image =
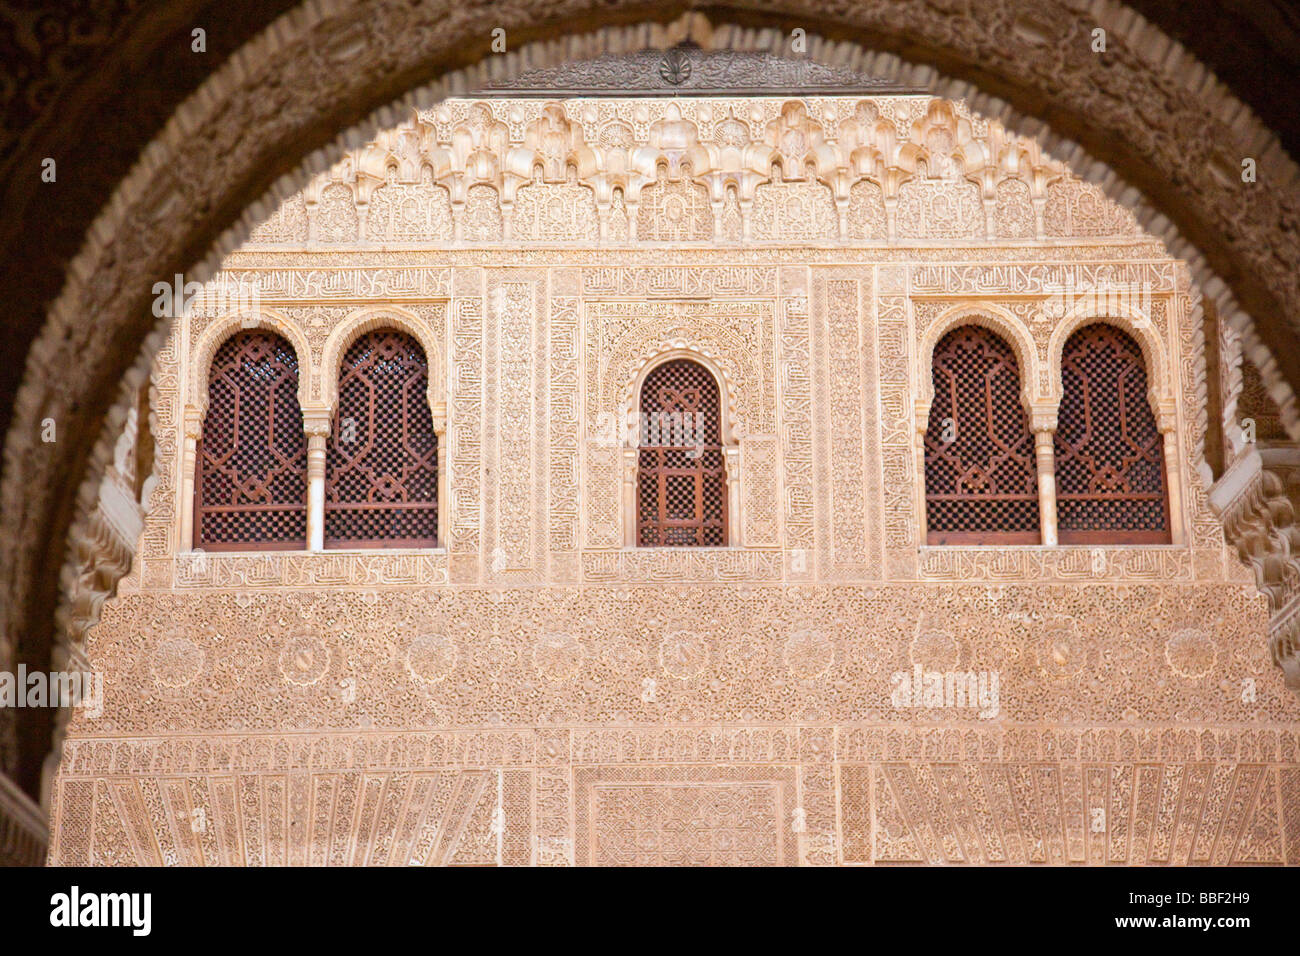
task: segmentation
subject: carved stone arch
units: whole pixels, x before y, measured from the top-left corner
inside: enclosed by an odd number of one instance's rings
[[[361,308],[348,316],[331,331],[323,347],[320,369],[318,405],[332,415],[338,400],[338,383],[340,363],[347,350],[355,341],[368,332],[388,328],[394,328],[411,335],[424,351],[429,370],[427,400],[437,426],[446,416],[445,367],[442,345],[436,338],[432,328],[412,312],[396,306]]]
[[[280,335],[288,341],[294,350],[298,361],[299,380],[297,394],[300,407],[305,408],[310,404],[310,384],[315,373],[310,346],[306,337],[298,327],[274,310],[263,308],[254,313],[233,313],[222,317],[209,324],[200,335],[192,353],[190,369],[189,394],[186,415],[202,422],[208,407],[208,370],[217,351],[226,340],[240,331],[262,329]]]
[[[1075,306],[1054,326],[1047,345],[1048,389],[1043,397],[1055,410],[1063,396],[1062,371],[1063,349],[1070,336],[1081,327],[1097,323],[1111,324],[1131,335],[1140,347],[1146,364],[1149,381],[1148,400],[1162,432],[1172,428],[1176,405],[1176,387],[1167,357],[1166,349],[1153,322],[1137,308],[1118,302],[1115,308],[1097,309],[1104,301],[1091,299]]]
[[[931,371],[935,346],[952,330],[965,325],[976,325],[986,328],[1004,340],[1015,354],[1021,381],[1021,403],[1031,418],[1048,397],[1038,393],[1041,363],[1031,332],[1021,321],[1008,311],[998,306],[986,303],[954,305],[936,318],[923,334],[918,351],[918,366],[921,378],[919,391],[914,401],[916,428],[923,435],[928,427],[929,414],[935,395]]]
[[[642,386],[648,376],[656,367],[670,361],[681,359],[692,361],[704,367],[718,382],[721,438],[723,445],[736,445],[743,433],[744,423],[738,419],[733,399],[735,388],[732,378],[725,369],[723,363],[706,350],[698,346],[677,342],[670,348],[656,351],[642,358],[636,368],[635,374],[626,380],[620,395],[619,409],[637,411]],[[632,443],[635,433],[625,418],[622,444],[626,447]]]
[[[139,304],[113,290],[148,287],[140,278],[166,273],[165,264],[203,247],[209,250],[190,275],[202,279],[271,212],[266,201],[288,198],[332,158],[398,114],[389,106],[312,154],[251,203],[273,174],[255,171],[266,155],[256,150],[214,151],[210,177],[198,176],[182,186],[158,174],[188,155],[192,143],[228,142],[232,115],[248,122],[243,141],[302,145],[303,155],[324,138],[316,130],[398,93],[365,70],[334,69],[338,85],[319,90],[340,107],[293,116],[268,108],[263,119],[231,108],[242,97],[290,90],[280,79],[320,59],[319,46],[302,42],[303,37],[338,38],[355,29],[355,12],[343,4],[310,4],[293,11],[240,49],[183,104],[124,180],[91,229],[32,349],[7,438],[3,496],[6,526],[14,530],[3,556],[7,623],[39,649],[52,636],[48,610],[57,591],[57,571],[31,571],[22,555],[41,537],[86,538],[95,492],[125,412],[108,387],[125,373],[137,382],[164,341],[165,324],[154,327],[141,320]],[[971,18],[968,31],[937,26],[935,5],[911,1],[903,6],[860,5],[834,17],[838,36],[874,35],[909,51],[910,61],[809,35],[809,60],[850,62],[888,77],[904,76],[945,96],[968,98],[973,109],[1032,135],[1110,196],[1138,210],[1139,220],[1177,256],[1191,259],[1196,277],[1236,329],[1269,385],[1282,390],[1282,414],[1293,434],[1300,434],[1300,415],[1292,388],[1299,365],[1285,320],[1300,295],[1284,256],[1294,247],[1281,226],[1295,180],[1295,166],[1261,122],[1170,37],[1119,3],[1101,0],[1086,12],[1052,1],[1038,7],[1068,30],[1106,23],[1112,47],[1127,54],[1093,66],[1088,57],[1068,65],[1055,108],[1061,117],[1080,121],[1082,146],[1027,115],[1043,112],[1038,57],[1026,55],[1026,38],[990,43],[990,31],[1006,29],[986,16]],[[709,48],[787,47],[789,35],[778,29],[713,25],[697,13],[671,24],[614,26],[634,12],[580,5],[573,14],[590,16],[594,31],[568,47],[545,39],[564,30],[559,19],[538,40],[495,59],[494,71],[508,76],[529,65],[647,43],[662,48],[689,37]],[[482,64],[453,73],[466,59],[422,40],[441,10],[394,7],[371,23],[364,42],[340,47],[340,56],[365,58],[399,32],[420,45],[418,55],[392,44],[390,77],[437,76],[439,82],[404,98],[437,97],[488,76]],[[1279,213],[1243,206],[1219,179],[1236,142],[1258,143],[1262,164],[1288,198]],[[104,430],[42,456],[30,453],[45,414]],[[147,257],[115,261],[118,230],[159,225]],[[1090,130],[1103,130],[1116,143],[1114,169],[1088,155]],[[1168,102],[1168,129],[1152,131],[1133,101]],[[1132,96],[1108,101],[1095,95],[1099,70],[1127,84]],[[1193,147],[1205,128],[1224,132],[1221,151],[1208,164]],[[1174,164],[1151,201],[1140,196],[1145,169],[1165,169]],[[70,355],[78,355],[91,373],[81,378],[48,374]],[[240,208],[248,209],[234,225],[203,210]],[[158,197],[176,199],[165,224],[147,211],[168,208]],[[403,31],[391,30],[384,19],[400,9]],[[1189,227],[1184,233],[1156,207],[1166,208]],[[1243,308],[1260,316],[1267,344]],[[753,12],[759,23],[775,23],[772,12]],[[132,355],[123,342],[145,344],[141,355]],[[63,468],[72,476],[61,482],[49,480]],[[1229,240],[1221,224],[1236,221]],[[1119,177],[1132,173],[1137,190]]]
[[[624,543],[626,547],[637,547],[637,511],[639,503],[638,472],[639,419],[642,387],[652,372],[670,362],[684,360],[700,366],[712,377],[718,387],[719,435],[725,471],[724,524],[725,537],[723,546],[742,546],[742,503],[745,497],[742,488],[740,430],[733,405],[734,383],[724,368],[724,364],[705,350],[677,340],[668,349],[659,349],[643,357],[633,375],[625,377],[619,408],[623,415],[621,440],[624,478],[621,484],[621,511],[624,523]]]

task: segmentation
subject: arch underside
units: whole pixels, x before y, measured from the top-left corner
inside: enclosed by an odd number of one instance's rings
[[[1246,315],[1298,315],[1293,236],[1278,231],[1292,204],[1292,165],[1248,117],[1227,122],[1207,118],[1220,90],[1199,90],[1199,78],[1173,56],[1157,62],[1151,28],[1111,21],[1115,56],[1100,75],[1094,59],[1056,56],[1065,40],[1089,34],[1093,18],[1027,4],[1010,36],[977,17],[954,35],[927,6],[861,11],[837,24],[810,18],[829,36],[869,35],[884,50],[906,42],[910,55],[939,64],[945,75],[910,68],[889,56],[866,57],[852,46],[810,41],[812,58],[838,59],[968,99],[978,111],[1004,119],[1012,130],[1029,129],[1015,111],[1051,113],[1054,129],[1040,134],[1047,150],[1134,207],[1139,220],[1186,258],[1224,323],[1234,327],[1279,400],[1282,420],[1293,426],[1297,418],[1290,390],[1291,329],[1254,327]],[[143,279],[189,266],[197,250],[211,246],[201,276],[270,210],[255,201],[237,227],[212,245],[218,231],[283,169],[265,160],[272,151],[301,156],[303,145],[284,151],[282,143],[323,144],[326,133],[302,137],[307,119],[293,110],[231,111],[205,128],[203,115],[214,103],[188,104],[189,130],[170,129],[98,230],[115,241],[117,266],[107,269],[108,241],[90,241],[51,316],[46,343],[34,351],[6,451],[4,511],[22,516],[21,531],[5,544],[7,633],[22,632],[18,656],[35,661],[48,646],[53,627],[31,608],[50,607],[62,553],[31,559],[17,545],[53,531],[61,540],[71,512],[56,503],[58,485],[49,475],[87,472],[73,535],[73,572],[63,598],[60,628],[92,621],[103,598],[103,574],[77,576],[87,562],[124,571],[131,555],[118,549],[107,563],[96,557],[95,493],[107,461],[105,440],[90,448],[117,381],[136,387],[163,338],[140,321]],[[432,34],[411,21],[434,11],[380,10],[404,21],[371,17],[363,28],[342,9],[298,25],[317,34],[361,39],[271,57],[268,37],[243,85],[225,91],[234,97],[271,88],[268,71],[281,71],[297,80],[280,89],[313,89],[321,101],[338,103],[334,130],[355,122],[357,98],[374,106],[402,91],[374,78],[381,71],[407,85],[443,73],[453,38],[461,49],[481,50],[486,43],[464,43],[482,21],[497,24],[501,14],[463,5]],[[785,34],[709,25],[698,17],[669,28],[602,30],[568,49],[534,47],[534,62],[593,55],[617,45],[666,45],[688,36],[705,46],[780,48]],[[1278,513],[1255,502],[1269,497],[1266,478],[1241,478],[1221,495],[1224,510],[1247,524]],[[1261,177],[1279,185],[1265,201],[1246,193],[1223,170],[1237,170],[1237,154],[1258,154]],[[73,441],[33,455],[32,421],[54,416]],[[176,201],[230,211],[222,217],[188,218],[161,201],[181,181],[202,186]],[[1056,101],[1046,108],[1038,98],[1047,51],[1058,74]],[[72,379],[50,375],[73,354],[101,374]],[[14,765],[29,783],[38,753],[25,733]],[[986,79],[1008,102],[993,100],[946,76]],[[358,138],[351,133],[330,150],[309,157],[310,168],[320,168]],[[1133,101],[1160,103],[1160,137],[1151,128],[1151,115],[1134,112]],[[1251,554],[1265,554],[1279,534],[1267,527],[1252,538]],[[1140,189],[1170,218],[1164,219],[1124,186],[1112,170]],[[304,184],[304,173],[294,173],[276,184],[280,198]],[[338,67],[361,54],[377,73]],[[120,336],[146,346],[143,360],[122,349]],[[121,409],[107,411],[106,433],[120,431]],[[1111,166],[1099,166],[1061,133],[1082,143]],[[550,28],[525,26],[517,33],[526,40],[544,36]],[[1124,98],[1107,96],[1116,75],[1124,75]],[[129,249],[131,235],[150,238],[151,251]],[[1286,611],[1290,597],[1286,591],[1271,595],[1276,612]],[[369,45],[378,36],[404,36],[403,44]],[[94,330],[75,319],[88,313],[102,318]],[[91,283],[78,277],[107,274],[119,281]],[[507,72],[520,66],[512,54],[498,60]],[[239,129],[221,126],[233,115],[241,116]],[[394,114],[382,110],[375,121],[388,125]],[[1213,276],[1212,268],[1231,279],[1231,289]],[[218,156],[223,168],[200,171]],[[426,102],[446,88],[428,88]]]

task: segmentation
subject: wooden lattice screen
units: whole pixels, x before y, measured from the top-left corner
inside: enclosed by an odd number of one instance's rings
[[[1170,541],[1167,489],[1162,438],[1148,398],[1148,378],[1143,352],[1129,334],[1107,324],[1093,324],[1074,332],[1064,346],[1062,372],[1064,389],[1055,441],[1059,534],[1060,543],[1162,543]]]
[[[637,543],[642,546],[726,546],[728,539],[727,491],[717,382],[708,370],[696,362],[683,359],[664,362],[649,373],[641,389],[637,495]]]
[[[928,544],[1037,543],[1041,538],[1034,443],[1020,396],[1020,380],[1015,354],[999,336],[979,326],[963,326],[947,334],[935,347],[932,368],[935,395],[925,437],[925,479]]]
[[[243,331],[226,340],[216,352],[209,371],[209,403],[197,455],[199,473],[195,497],[195,545],[209,550],[284,549],[306,548],[306,445],[297,393],[299,372],[296,352],[282,337],[263,331]]]
[[[326,456],[325,542],[328,547],[434,547],[437,540],[437,440],[427,399],[428,367],[424,351],[411,336],[390,329],[363,334],[346,352],[339,373],[338,404]]]

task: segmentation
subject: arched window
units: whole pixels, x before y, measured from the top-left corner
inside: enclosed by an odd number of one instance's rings
[[[676,358],[651,369],[641,388],[637,488],[637,543],[641,546],[725,546],[728,542],[727,487],[722,443],[719,386],[711,373],[699,363]]]
[[[1074,332],[1064,346],[1062,360],[1063,394],[1055,443],[1059,539],[1063,543],[1168,543],[1171,539],[1162,437],[1148,398],[1148,377],[1142,350],[1128,334],[1108,324],[1092,324]]]
[[[924,442],[927,538],[929,544],[1037,543],[1041,538],[1034,442],[1020,397],[1020,377],[1015,355],[1003,339],[981,326],[968,325],[949,332],[935,347],[932,363],[934,395]]]
[[[391,329],[365,333],[347,349],[339,370],[338,403],[326,457],[324,536],[326,547],[434,547],[437,541],[437,441],[427,397],[428,365],[424,351],[412,336]]]
[[[218,348],[209,370],[208,407],[197,455],[199,475],[195,485],[195,545],[207,550],[302,549],[306,546],[307,510],[307,449],[297,395],[299,371],[296,353],[286,339],[266,331],[253,330],[236,333]]]

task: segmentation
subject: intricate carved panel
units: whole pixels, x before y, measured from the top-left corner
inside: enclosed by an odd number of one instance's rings
[[[202,333],[234,318],[208,302],[178,322],[155,373],[158,507],[141,534],[144,559],[88,638],[87,651],[110,685],[105,715],[73,724],[54,802],[63,836],[51,859],[68,862],[588,863],[690,859],[792,863],[935,861],[1300,861],[1281,841],[1297,755],[1296,704],[1258,642],[1268,612],[1233,563],[1195,478],[1199,358],[1185,275],[1149,236],[1038,244],[1036,215],[1054,167],[1025,143],[1011,165],[995,125],[920,97],[745,101],[446,102],[378,138],[320,180],[309,204],[318,243],[297,249],[288,206],[257,246],[231,255],[225,275],[249,286],[313,364],[308,401],[327,401],[332,335],[389,313],[427,337],[435,417],[446,414],[447,549],[248,554],[177,554],[185,413]],[[1054,387],[1053,334],[1078,317],[1063,300],[1109,286],[1151,290],[1140,309],[1164,359],[1188,543],[1176,546],[918,547],[924,503],[914,410],[927,375],[921,347],[957,309],[1002,316],[1045,396]],[[691,353],[718,373],[733,436],[735,546],[714,548],[625,548],[625,409],[651,361]],[[970,709],[896,706],[896,675],[917,667],[999,675],[1001,719],[992,725]],[[1284,611],[1300,579],[1277,555],[1288,538],[1276,487],[1236,517]],[[119,530],[83,546],[111,573],[129,557]],[[1272,654],[1286,669],[1298,643],[1277,626]],[[1099,839],[1090,827],[1102,795],[1118,821]],[[765,166],[776,157],[804,179],[770,183]],[[677,839],[670,820],[684,812],[708,823]]]

